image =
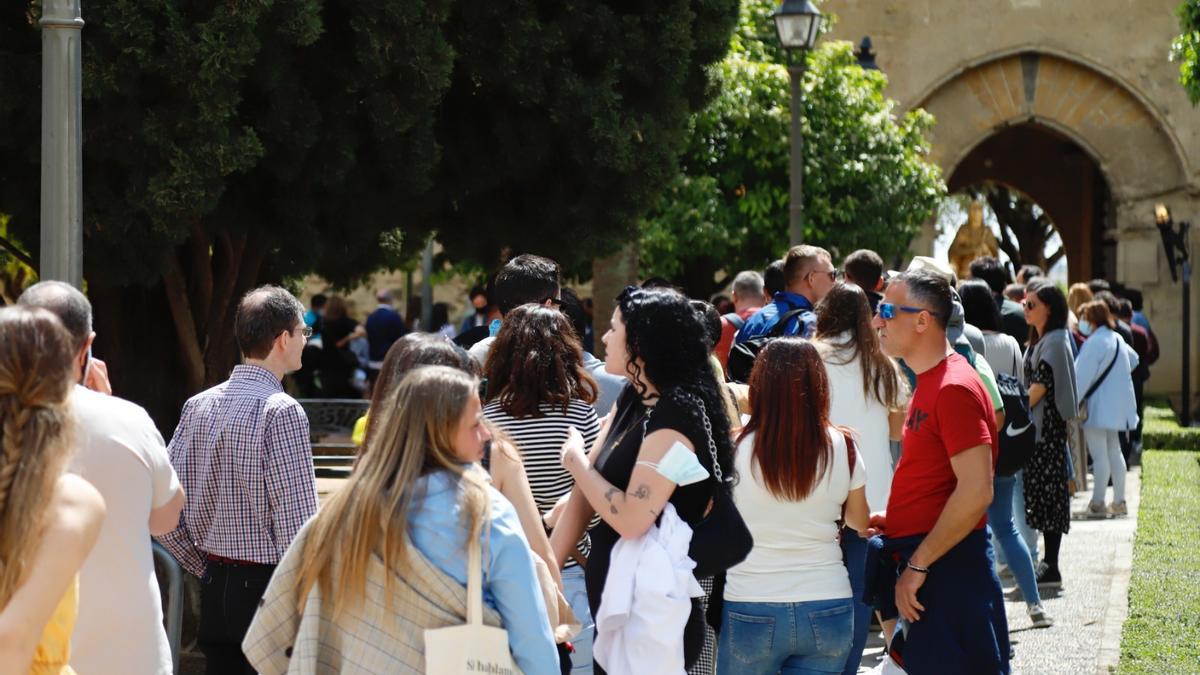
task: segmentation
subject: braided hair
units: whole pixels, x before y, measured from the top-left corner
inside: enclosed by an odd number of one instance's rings
[[[67,459],[70,433],[67,399],[72,386],[73,341],[57,317],[45,309],[16,306],[0,309],[0,607],[5,606],[27,575],[26,564],[33,556],[44,527],[47,508]]]

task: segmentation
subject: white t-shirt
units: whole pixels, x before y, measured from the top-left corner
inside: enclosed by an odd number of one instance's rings
[[[104,498],[108,512],[95,545],[80,571],[79,609],[71,646],[70,664],[77,672],[97,675],[134,673],[169,675],[173,670],[170,649],[164,629],[159,589],[154,572],[148,520],[152,510],[168,503],[181,488],[161,436],[146,412],[134,403],[76,386],[71,402],[76,421],[76,452],[71,469],[95,486]]]
[[[829,428],[833,444],[832,463],[807,498],[799,502],[780,501],[770,494],[760,481],[761,472],[756,465],[752,470],[754,434],[748,435],[737,447],[734,464],[740,478],[734,488],[735,502],[753,537],[754,545],[747,559],[728,571],[724,598],[728,600],[747,602],[799,602],[852,597],[851,589],[838,540],[837,520],[841,518],[842,507],[850,490],[864,486],[866,480],[861,454],[857,453],[855,469],[851,476],[844,437],[837,429]]]
[[[890,492],[893,473],[890,439],[889,410],[873,396],[864,394],[861,361],[857,358],[844,365],[837,351],[829,352],[822,350],[830,385],[830,422],[835,425],[850,427],[857,432],[855,439],[857,451],[861,457],[867,473],[866,494],[871,512],[886,510]]]

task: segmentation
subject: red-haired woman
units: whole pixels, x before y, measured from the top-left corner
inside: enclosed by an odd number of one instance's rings
[[[757,357],[749,382],[752,414],[739,439],[734,466],[740,479],[733,492],[739,509],[753,536],[754,546],[746,561],[728,570],[718,656],[718,675],[801,671],[841,672],[851,647],[853,619],[852,591],[838,542],[839,519],[855,530],[865,530],[869,516],[862,459],[848,449],[847,432],[829,423],[830,401],[829,380],[820,355],[813,345],[801,339],[783,338],[771,342]]]

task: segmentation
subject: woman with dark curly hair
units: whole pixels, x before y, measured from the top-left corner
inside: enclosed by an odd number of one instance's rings
[[[708,361],[709,339],[701,318],[684,296],[670,289],[639,289],[631,287],[618,296],[609,331],[604,335],[606,371],[626,377],[629,382],[589,454],[576,434],[563,449],[563,462],[577,484],[551,539],[557,558],[562,561],[594,513],[601,519],[590,531],[592,548],[586,571],[588,595],[594,617],[600,610],[614,548],[620,539],[635,540],[650,531],[669,502],[680,520],[694,528],[702,519],[717,487],[715,476],[733,475],[731,430],[718,384]],[[693,664],[704,642],[704,620],[699,601],[693,596],[691,613],[679,639],[669,635],[656,636],[666,645],[682,643],[682,662]]]
[[[583,366],[582,348],[568,317],[556,309],[535,304],[517,306],[507,314],[486,359],[487,394],[483,412],[486,419],[504,431],[513,441],[524,463],[529,485],[539,512],[543,516],[571,491],[575,481],[560,462],[560,451],[572,427],[576,427],[589,447],[599,434],[599,422],[593,406],[599,386]],[[561,576],[563,592],[583,626],[591,623],[583,572],[576,559],[567,560]],[[571,659],[576,669],[589,667],[591,660],[591,633],[587,630],[575,641],[575,652]],[[588,539],[578,540],[578,558],[588,555]]]

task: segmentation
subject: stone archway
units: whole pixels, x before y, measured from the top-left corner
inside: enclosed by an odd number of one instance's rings
[[[1085,281],[1096,276],[1111,276],[1115,266],[1115,251],[1113,209],[1108,183],[1095,158],[1071,139],[1043,125],[1029,122],[1002,128],[974,147],[957,165],[946,182],[951,193],[986,182],[1000,183],[1020,192],[1039,205],[1054,224],[1062,240],[1070,282]]]
[[[1098,68],[1064,56],[1040,51],[1026,51],[993,57],[951,73],[931,86],[916,104],[934,114],[938,121],[933,131],[933,157],[949,175],[980,144],[1005,128],[1031,122],[1068,138],[1091,155],[1103,173],[1117,202],[1139,201],[1184,188],[1188,184],[1181,148],[1154,111],[1134,90]]]

